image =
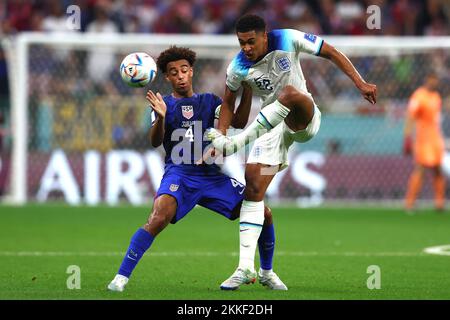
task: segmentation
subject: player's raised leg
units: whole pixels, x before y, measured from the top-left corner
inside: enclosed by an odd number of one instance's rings
[[[167,226],[176,214],[177,202],[175,198],[167,194],[163,194],[156,199],[154,205],[152,212],[147,223],[132,236],[129,247],[127,251],[117,274],[108,286],[108,290],[122,292],[137,264],[144,254],[151,246],[155,237]]]
[[[206,136],[211,140],[214,147],[219,150],[223,151],[226,155],[230,155],[247,144],[253,141],[266,132],[271,130],[283,121],[292,112],[296,119],[289,122],[296,122],[295,129],[300,130],[306,128],[314,114],[314,103],[310,96],[298,90],[292,86],[288,85],[281,90],[277,100],[263,108],[253,122],[242,132],[233,136],[225,136],[215,129],[211,129]]]

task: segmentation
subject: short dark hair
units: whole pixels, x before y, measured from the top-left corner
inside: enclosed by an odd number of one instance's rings
[[[160,70],[164,73],[166,73],[168,63],[184,59],[188,61],[191,67],[193,66],[196,60],[196,53],[192,50],[188,48],[184,47],[171,46],[170,48],[162,52],[157,59],[157,65]]]
[[[266,24],[264,20],[264,19],[257,15],[251,14],[246,14],[242,16],[237,20],[235,27],[236,32],[263,31],[263,33],[266,29]]]

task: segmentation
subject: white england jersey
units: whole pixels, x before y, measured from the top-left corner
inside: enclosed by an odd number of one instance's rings
[[[323,44],[323,39],[315,35],[291,29],[279,29],[268,32],[268,53],[261,60],[256,63],[248,60],[245,56],[242,50],[232,61],[228,67],[226,83],[230,90],[235,91],[239,89],[242,81],[246,82],[252,87],[254,95],[260,96],[262,105],[261,109],[277,99],[279,91],[287,85],[292,85],[297,89],[310,95],[307,88],[305,79],[301,68],[299,56],[301,52],[318,55]]]

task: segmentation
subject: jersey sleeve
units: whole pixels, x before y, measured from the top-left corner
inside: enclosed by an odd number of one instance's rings
[[[150,115],[151,123],[151,127],[153,127],[155,122],[156,122],[158,116],[156,112],[152,109],[151,108]]]
[[[218,105],[215,110],[215,119],[216,119],[218,120],[220,115],[221,105]]]
[[[219,97],[215,95],[213,95],[214,99],[213,101],[214,117],[215,119],[219,119],[221,105],[222,103],[222,99]]]
[[[228,66],[226,76],[226,84],[228,88],[232,91],[236,91],[241,87],[241,83],[243,79],[242,75],[238,72],[235,60]]]
[[[321,49],[324,41],[321,37],[313,34],[307,33],[297,30],[289,29],[288,32],[288,36],[291,40],[297,52],[302,52],[315,55],[319,55]]]

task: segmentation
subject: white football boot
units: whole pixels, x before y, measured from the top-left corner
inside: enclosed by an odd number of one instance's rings
[[[126,284],[127,284],[129,279],[123,275],[117,274],[115,277],[108,286],[107,288],[111,291],[123,292]]]
[[[257,275],[255,271],[252,271],[247,269],[245,270],[238,268],[230,277],[221,284],[220,288],[223,290],[234,290],[238,289],[240,285],[245,284],[251,284],[255,283]]]
[[[287,286],[280,279],[275,272],[271,271],[263,271],[261,268],[258,273],[259,281],[263,286],[267,286],[269,289],[276,290],[288,290]]]

